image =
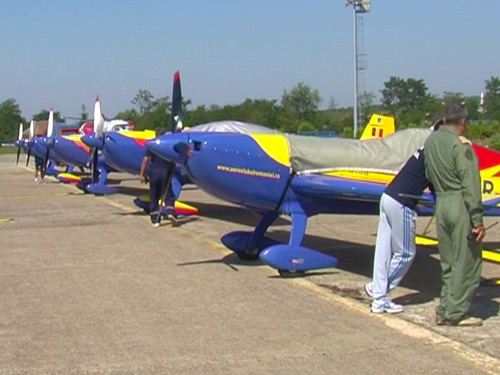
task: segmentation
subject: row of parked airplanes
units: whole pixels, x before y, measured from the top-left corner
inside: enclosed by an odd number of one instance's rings
[[[169,177],[177,198],[185,183],[193,183],[211,195],[258,213],[260,218],[252,232],[239,231],[226,234],[221,239],[222,243],[244,260],[260,259],[284,276],[295,275],[305,271],[337,266],[337,259],[327,254],[303,246],[308,217],[326,213],[349,214],[378,214],[379,199],[385,187],[415,150],[421,146],[432,129],[408,129],[395,132],[393,117],[374,114],[360,139],[323,138],[285,134],[259,125],[234,121],[219,121],[183,129],[181,107],[182,98],[179,71],[174,76],[171,132],[156,138],[154,130],[133,130],[127,122],[106,122],[102,117],[100,100],[95,99],[93,127],[89,133],[68,134],[63,124],[54,124],[53,110],[49,111],[47,135],[35,137],[33,122],[30,126],[29,136],[24,138],[21,124],[16,145],[29,155],[34,154],[45,160],[47,171],[63,182],[75,182],[85,192],[101,195],[116,193],[117,188],[106,185],[108,173],[118,171],[138,175],[146,148],[177,165]],[[490,216],[500,216],[500,153],[474,143],[473,147],[478,157],[482,187],[484,214]],[[264,235],[272,224],[283,213],[291,218],[289,243],[280,243]],[[417,209],[420,215],[433,215],[434,197],[425,191]],[[74,167],[91,168],[91,179],[83,179],[71,172]],[[484,259],[500,262],[500,252],[485,249],[482,254]],[[176,208],[178,214],[193,214],[197,209],[179,204]],[[66,164],[70,170],[61,174],[52,167],[57,164]],[[134,202],[146,211],[149,203],[139,196]],[[419,237],[420,243],[425,243],[425,237]]]

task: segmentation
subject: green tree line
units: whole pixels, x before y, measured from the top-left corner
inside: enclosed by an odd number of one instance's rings
[[[443,113],[445,105],[453,101],[464,102],[468,109],[470,121],[467,136],[500,150],[500,77],[491,77],[485,81],[485,93],[483,103],[479,95],[467,97],[460,93],[446,92],[440,97],[430,94],[424,80],[413,78],[390,77],[382,89],[380,103],[374,103],[375,94],[364,92],[360,96],[365,118],[369,118],[373,112],[395,116],[397,129],[413,127],[428,127],[435,121],[436,117]],[[323,130],[334,131],[340,136],[353,137],[353,107],[339,108],[331,97],[327,109],[320,109],[323,100],[318,91],[302,81],[288,90],[284,90],[280,100],[274,99],[248,99],[237,105],[200,105],[191,109],[191,99],[183,100],[183,122],[187,127],[219,120],[234,120],[254,123],[270,127],[285,132],[293,133],[304,130]],[[148,90],[140,89],[130,103],[132,107],[117,113],[114,117],[133,121],[137,129],[153,129],[159,127],[169,128],[170,120],[171,101],[168,96],[157,98]],[[20,122],[27,123],[22,115],[16,99],[10,98],[0,103],[0,140],[5,142],[14,139]],[[41,110],[33,119],[47,119],[48,110]],[[82,118],[87,118],[86,106],[82,106]],[[56,122],[64,118],[60,113],[56,113]]]

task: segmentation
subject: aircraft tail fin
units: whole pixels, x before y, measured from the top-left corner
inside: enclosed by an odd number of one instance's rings
[[[500,195],[500,152],[477,144],[472,143],[472,146],[477,156],[479,171],[481,176],[482,190],[483,195]]]
[[[380,138],[395,132],[395,126],[394,117],[386,115],[378,114],[374,113],[371,117],[362,134],[360,138],[362,140],[376,138]]]
[[[172,106],[171,132],[177,132],[181,131],[183,127],[182,118],[182,98],[180,76],[180,72],[176,71],[174,74],[173,81]]]

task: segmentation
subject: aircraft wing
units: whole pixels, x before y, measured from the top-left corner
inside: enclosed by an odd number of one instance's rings
[[[349,201],[378,202],[387,185],[371,181],[317,174],[308,174],[306,175],[299,175],[294,178],[291,183],[291,187],[295,193],[308,197]],[[494,195],[483,199],[484,216],[500,216],[500,196]],[[425,191],[422,195],[417,210],[420,215],[433,215],[435,201],[430,191]]]
[[[295,193],[312,198],[332,200],[338,201],[353,202],[378,203],[387,185],[383,183],[365,180],[318,174],[298,175],[291,181],[291,188]],[[427,190],[420,196],[420,200],[416,209],[419,215],[433,215],[435,201],[431,192]]]
[[[379,201],[382,194],[386,187],[384,183],[379,183],[363,180],[318,174],[297,175],[291,182],[291,187],[295,193],[306,196],[315,198],[334,199],[362,201],[368,201],[370,202]]]

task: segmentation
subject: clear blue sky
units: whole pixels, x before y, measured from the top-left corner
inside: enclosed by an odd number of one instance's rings
[[[130,102],[140,89],[149,90],[156,98],[171,94],[172,74],[180,69],[184,98],[191,99],[194,107],[203,104],[237,104],[248,98],[281,99],[282,93],[302,81],[319,91],[325,108],[332,96],[340,106],[351,106],[353,102],[353,8],[345,6],[344,0],[45,0],[0,0],[0,102],[10,98],[16,99],[26,119],[41,110],[52,108],[67,116],[79,116],[83,103],[91,114],[95,95],[100,96],[104,113],[110,116],[134,106]],[[479,95],[490,76],[500,76],[500,0],[471,1],[467,0],[372,0],[372,10],[364,16],[364,50],[367,55],[368,68],[364,73],[365,89],[380,98],[380,91],[390,76],[423,79],[432,94],[442,95],[444,91],[461,92],[467,95]]]

